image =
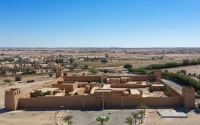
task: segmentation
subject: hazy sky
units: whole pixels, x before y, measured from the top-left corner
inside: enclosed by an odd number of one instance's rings
[[[0,47],[200,47],[200,0],[0,0]]]

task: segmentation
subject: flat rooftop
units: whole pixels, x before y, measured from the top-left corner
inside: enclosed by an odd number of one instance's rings
[[[140,94],[139,90],[137,89],[130,89],[130,93],[133,94]]]
[[[41,90],[43,92],[47,92],[49,89],[49,91],[53,91],[59,88],[44,88],[40,89],[37,90]]]
[[[97,89],[93,92],[112,92],[112,90],[110,89]]]

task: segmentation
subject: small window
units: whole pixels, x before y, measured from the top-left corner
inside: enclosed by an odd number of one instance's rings
[[[98,99],[98,97],[95,98]]]

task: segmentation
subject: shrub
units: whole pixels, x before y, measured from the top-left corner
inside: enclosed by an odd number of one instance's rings
[[[102,80],[99,80],[96,82],[101,83],[102,83]]]
[[[15,81],[21,81],[22,79],[22,77],[20,76],[16,76],[15,79]]]
[[[47,92],[43,92],[40,90],[35,90],[34,94],[35,93],[38,97],[39,96],[51,95],[51,91],[48,90]]]
[[[102,59],[101,62],[105,64],[106,63],[108,63],[108,60],[106,59]]]
[[[7,83],[11,83],[13,81],[10,79],[5,79],[4,82]]]
[[[67,75],[66,71],[65,73],[63,73],[64,76],[68,76]]]
[[[88,83],[91,83],[91,81],[88,81]]]
[[[34,68],[30,67],[24,67],[22,70],[23,73],[21,74],[35,74],[36,72],[36,70]]]
[[[68,93],[71,91],[67,90],[65,92],[66,94],[70,94]]]
[[[77,91],[76,93],[75,91],[74,95],[78,95]]]
[[[54,75],[51,73],[50,72],[49,77],[52,77]]]
[[[2,75],[6,75],[7,73],[7,69],[5,68],[3,68],[1,72]]]
[[[146,67],[144,68],[148,70],[155,69],[159,69],[166,68],[177,67],[183,65],[181,63],[171,62],[170,63],[160,64],[153,64],[149,65]]]
[[[93,68],[88,71],[93,74],[96,74],[100,71],[97,69]]]
[[[104,69],[103,72],[106,73],[109,71],[106,69]]]
[[[169,93],[169,89],[167,85],[164,85],[163,91],[165,96],[168,96]]]
[[[188,59],[184,59],[183,61],[183,65],[186,66],[190,64],[190,61]]]
[[[132,64],[126,64],[125,63],[124,68],[128,69],[133,67]]]
[[[85,73],[81,74],[84,76],[85,76]]]

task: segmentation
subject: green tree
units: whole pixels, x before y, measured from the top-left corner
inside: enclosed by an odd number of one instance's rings
[[[87,64],[85,64],[84,67],[86,69],[88,69],[89,65]]]
[[[100,71],[97,69],[93,68],[88,71],[93,74],[96,74]]]
[[[163,91],[165,96],[168,96],[169,93],[169,89],[167,85],[164,85]]]
[[[162,72],[162,77],[166,78],[170,78],[170,79],[179,83],[184,86],[190,86],[194,87],[196,91],[199,90],[200,90],[200,82],[188,76],[183,76],[185,75],[169,72]]]
[[[53,72],[56,72],[58,70],[55,66],[55,68],[53,68]]]
[[[1,72],[2,75],[6,75],[8,71],[7,72],[7,68],[3,68]]]
[[[186,70],[182,70],[184,69],[181,70],[179,71],[185,75],[186,75]]]
[[[146,75],[148,73],[147,70],[140,68],[129,68],[128,70],[129,72],[138,74],[142,74]]]
[[[138,113],[140,114],[141,118],[141,124],[143,121],[143,117],[145,114],[144,110],[139,110]]]
[[[69,61],[71,64],[75,63],[75,59],[71,57],[69,60]]]
[[[54,75],[51,73],[49,73],[49,77],[52,77]]]
[[[183,62],[184,67],[185,66],[190,65],[190,63],[189,59],[184,59]]]
[[[200,73],[198,76],[198,77],[200,83]]]
[[[131,65],[133,64],[125,64],[123,67],[127,69],[134,67]]]
[[[195,78],[197,76],[196,73],[194,73],[191,75]]]
[[[108,72],[108,69],[104,69],[103,72],[106,73]]]
[[[200,98],[200,90],[199,91],[198,89],[197,94]]]
[[[135,125],[137,124],[138,114],[137,112],[132,112],[131,114],[134,120]]]
[[[68,123],[68,125],[72,125],[73,121],[72,123],[72,119],[75,118],[71,115],[67,115],[69,116],[66,116],[63,118],[64,122]]]
[[[129,125],[133,125],[134,121],[132,117],[127,117],[126,119],[125,117],[125,122],[123,123],[127,123]]]
[[[198,89],[197,94],[200,98],[200,90],[199,91]]]

